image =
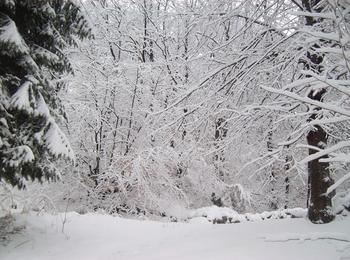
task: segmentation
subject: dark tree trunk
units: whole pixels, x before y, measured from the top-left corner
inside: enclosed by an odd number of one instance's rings
[[[289,155],[287,155],[285,159],[285,163],[284,168],[285,174],[286,176],[284,181],[285,187],[285,203],[284,208],[287,209],[289,205],[289,201],[290,187],[290,180],[288,171],[290,170],[292,161],[292,157]],[[286,147],[289,148],[289,146]]]
[[[331,196],[326,196],[324,195],[329,187],[333,184],[333,182],[330,176],[329,163],[321,162],[318,160],[322,158],[327,158],[327,156],[323,156],[323,157],[309,162],[308,165],[309,178],[308,179],[308,196],[309,194],[308,203],[308,216],[310,220],[315,223],[328,223],[334,219],[334,215],[331,210],[332,203]],[[316,147],[323,148],[327,141],[327,134],[321,126],[316,126],[314,130],[309,132],[307,136],[308,144]],[[309,155],[316,153],[317,151],[313,149],[309,149]]]
[[[216,120],[215,125],[215,147],[217,150],[214,157],[216,168],[218,175],[221,180],[224,180],[224,173],[222,169],[223,164],[225,160],[224,152],[219,147],[223,144],[219,143],[224,139],[226,138],[228,130],[227,125],[227,121],[226,123],[225,119],[220,117]]]
[[[269,184],[271,187],[270,194],[271,192],[271,198],[269,202],[269,206],[270,210],[277,210],[278,208],[278,203],[276,195],[276,179],[275,166],[276,165],[272,164],[271,171],[269,177]],[[269,130],[267,136],[267,148],[269,153],[273,151],[273,145],[272,138],[273,134],[272,130]],[[269,124],[269,128],[271,129],[272,123],[272,119],[271,119]]]
[[[327,156],[323,156],[308,163],[308,217],[312,223],[328,223],[334,219],[334,215],[331,210],[332,202],[331,196],[326,196],[324,195],[329,187],[333,184],[330,174],[329,163],[318,161],[323,158],[327,158]],[[322,149],[324,149],[328,140],[328,136],[324,129],[319,125],[315,125],[313,130],[310,131],[307,135],[307,139],[308,145]],[[308,53],[307,54],[308,59],[305,64],[306,69],[312,70],[316,72],[321,73],[323,69],[322,67],[323,57],[320,55]],[[320,0],[304,0],[302,1],[305,11],[312,12],[321,12],[323,7],[319,5]],[[316,92],[312,90],[308,95],[309,98],[318,101],[322,101],[327,89],[323,89]],[[306,26],[312,26],[320,22],[316,18],[310,17],[306,17]],[[317,119],[317,112],[320,108],[314,108],[315,113],[310,116],[310,121]],[[310,148],[309,151],[309,156],[317,152],[317,150]],[[316,43],[313,47],[314,49],[320,48]]]

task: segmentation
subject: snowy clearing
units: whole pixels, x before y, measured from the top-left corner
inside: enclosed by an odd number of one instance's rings
[[[30,214],[16,214],[16,224],[27,226],[23,231],[11,237],[11,241],[6,246],[0,245],[0,260],[18,259],[126,259],[237,259],[241,260],[250,259],[269,260],[276,259],[294,259],[323,260],[350,259],[350,233],[350,218],[346,217],[324,225],[315,225],[302,218],[295,219],[267,220],[256,222],[248,222],[237,224],[213,225],[204,218],[194,218],[188,223],[179,223],[157,222],[145,220],[133,220],[98,214],[92,214],[80,215],[76,213],[54,215],[31,213]]]

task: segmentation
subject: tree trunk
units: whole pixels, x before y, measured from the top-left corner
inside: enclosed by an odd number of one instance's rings
[[[312,223],[328,223],[334,219],[334,215],[331,210],[332,202],[331,196],[326,196],[324,195],[333,182],[330,175],[329,163],[318,161],[323,158],[327,158],[327,156],[323,156],[308,163],[308,217]],[[320,125],[315,125],[313,130],[310,131],[307,135],[307,139],[308,145],[322,149],[324,149],[327,144],[328,136],[324,129]],[[320,55],[312,54],[308,51],[307,56],[308,60],[305,64],[306,69],[312,70],[321,73],[323,69],[322,64],[324,58]],[[323,7],[319,5],[320,0],[304,0],[302,1],[305,11],[312,12],[321,12]],[[316,93],[313,89],[308,95],[309,98],[318,101],[322,101],[323,97],[326,92],[326,89],[316,90]],[[320,21],[312,17],[306,17],[306,26],[313,26]],[[310,121],[317,119],[317,112],[320,108],[314,108],[315,113],[310,116]],[[309,155],[316,153],[317,150],[310,148],[309,151]],[[313,48],[319,48],[316,43]]]
[[[329,163],[321,162],[318,160],[329,156],[324,156],[320,158],[309,162],[308,165],[308,171],[309,175],[308,180],[308,218],[314,223],[328,223],[334,219],[334,215],[331,210],[332,202],[330,194],[329,196],[324,195],[329,187],[334,183],[330,176]],[[321,126],[316,126],[314,130],[310,131],[307,136],[308,144],[316,147],[323,148],[327,141],[327,134]],[[309,155],[316,153],[317,151],[313,149],[309,149]]]

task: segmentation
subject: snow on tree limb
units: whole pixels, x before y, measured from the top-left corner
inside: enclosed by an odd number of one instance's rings
[[[289,97],[307,104],[310,104],[327,110],[335,112],[341,114],[350,118],[350,111],[339,107],[334,105],[329,104],[311,99],[307,97],[302,97],[294,93],[287,91],[274,88],[261,85],[263,86],[260,87],[264,89],[267,91],[285,96]]]
[[[53,155],[57,157],[59,156],[63,156],[74,161],[75,161],[75,156],[73,151],[66,136],[53,120],[51,118],[50,122],[47,127],[48,129],[44,135],[44,139],[46,144],[48,148],[52,154]]]
[[[10,105],[14,108],[16,108],[24,110],[28,112],[29,113],[33,113],[34,111],[34,105],[35,99],[33,95],[32,82],[30,81],[26,81],[21,85],[17,91],[11,98],[11,100]]]
[[[18,146],[14,148],[7,149],[5,152],[5,155],[9,156],[9,157],[6,163],[7,166],[15,168],[23,164],[23,163],[32,162],[35,158],[33,153],[29,146],[25,145],[21,145],[23,146]]]
[[[348,173],[343,176],[327,189],[327,191],[325,195],[327,196],[337,189],[337,188],[350,178],[350,173]],[[348,162],[350,162],[350,155],[346,156],[348,157]]]
[[[350,147],[350,141],[341,141],[334,145],[323,150],[317,152],[304,158],[300,163],[305,164],[309,162],[317,159],[326,155],[328,155],[333,152],[337,151],[343,148]]]
[[[29,52],[29,51],[28,47],[20,34],[14,21],[6,15],[2,14],[0,14],[0,43],[3,43],[8,44],[15,49],[15,52],[19,52],[23,54]],[[9,55],[12,52],[8,52]]]
[[[337,18],[334,13],[330,12],[331,13],[317,13],[307,12],[297,11],[293,11],[295,12],[290,12],[290,14],[298,16],[304,16],[320,18],[329,19],[335,20]]]

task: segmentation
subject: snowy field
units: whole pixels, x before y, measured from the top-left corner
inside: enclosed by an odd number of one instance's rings
[[[350,260],[350,217],[345,217],[325,225],[315,225],[302,218],[294,219],[268,220],[235,224],[213,225],[203,218],[194,218],[188,223],[170,223],[141,220],[133,220],[98,214],[92,214],[80,215],[76,213],[61,214],[53,216],[44,214],[39,216],[35,213],[16,215],[16,224],[27,226],[21,232],[11,237],[11,241],[6,246],[0,245],[0,260],[21,259],[49,260],[78,259],[108,259],[112,260],[131,259],[147,259],[158,260],[178,259],[185,260],[189,259],[250,260],[298,260],[306,259],[311,260]]]

